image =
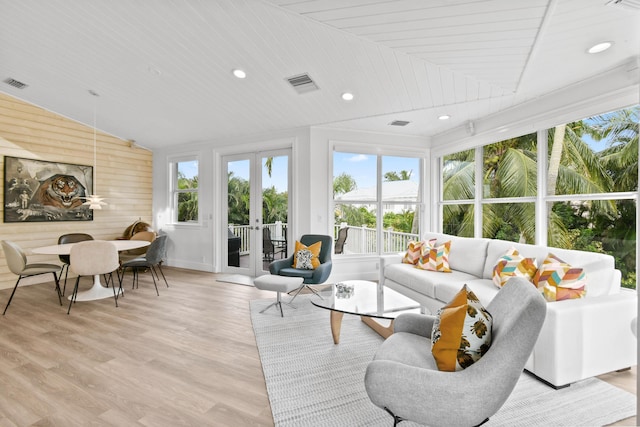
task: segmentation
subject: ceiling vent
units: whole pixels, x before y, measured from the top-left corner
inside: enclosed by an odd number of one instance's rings
[[[640,11],[640,0],[608,0],[605,5],[610,6],[624,10],[635,11]]]
[[[313,91],[320,89],[307,73],[302,74],[286,78],[286,79],[297,92],[301,94]]]
[[[411,123],[410,121],[396,120],[395,120],[391,122],[390,121],[389,125],[394,126],[405,126]]]
[[[12,78],[6,78],[3,82],[18,89],[23,89],[29,85],[19,81]]]

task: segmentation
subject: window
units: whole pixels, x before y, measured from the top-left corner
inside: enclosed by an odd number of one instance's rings
[[[198,222],[198,159],[190,159],[181,159],[171,163],[172,171],[172,184],[173,218],[176,223],[194,223]]]
[[[334,222],[335,226],[334,234],[336,239],[340,228],[348,228],[347,239],[342,254],[374,254],[396,252],[406,250],[407,242],[419,237],[420,188],[421,176],[420,159],[415,157],[386,156],[360,153],[335,151],[333,161]]]
[[[539,243],[554,247],[608,253],[616,258],[616,267],[622,271],[622,286],[636,288],[636,261],[637,243],[636,234],[638,187],[638,106],[558,125],[553,128],[442,157],[441,168],[440,220],[443,232],[464,236],[478,236],[530,243]],[[474,177],[482,177],[482,189],[474,187]],[[483,164],[474,164],[473,160],[480,158]],[[544,178],[539,179],[538,174],[546,171]],[[536,242],[536,234],[541,241],[546,238],[546,242]]]

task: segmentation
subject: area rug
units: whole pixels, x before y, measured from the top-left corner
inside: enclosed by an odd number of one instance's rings
[[[216,281],[221,282],[229,283],[238,284],[246,286],[254,286],[253,280],[254,278],[249,276],[237,274],[226,274],[224,275],[219,275],[216,277]]]
[[[374,426],[387,427],[392,425],[392,419],[387,413],[370,402],[364,388],[364,372],[383,339],[354,316],[344,315],[339,345],[333,345],[329,322],[329,311],[312,306],[310,299],[319,297],[311,295],[299,295],[294,302],[298,309],[285,305],[284,319],[273,307],[262,314],[258,312],[275,300],[269,299],[250,301],[251,316],[272,410],[275,426]],[[603,426],[636,414],[636,399],[634,395],[595,378],[582,381],[560,390],[554,390],[524,372],[511,396],[499,412],[490,419],[486,426]],[[412,427],[418,424],[403,422],[400,427]]]

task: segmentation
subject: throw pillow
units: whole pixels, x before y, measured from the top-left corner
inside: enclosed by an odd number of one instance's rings
[[[443,272],[451,272],[449,264],[449,254],[451,245],[451,241],[448,241],[441,245],[436,246],[436,239],[431,239],[422,246],[421,251],[421,255],[417,267],[425,270]]]
[[[401,262],[404,263],[416,265],[419,261],[421,255],[422,247],[425,243],[424,241],[409,241],[408,243],[407,250]]]
[[[560,301],[560,300],[581,298],[586,295],[586,274],[582,268],[573,267],[549,252],[549,254],[534,277],[534,283],[543,294],[547,301]]]
[[[531,282],[537,271],[537,263],[535,258],[523,258],[515,248],[510,248],[506,253],[499,258],[493,270],[493,283],[500,289],[510,278],[515,276],[525,278]]]
[[[492,336],[492,317],[486,310],[472,291],[465,284],[449,303],[439,310],[432,331],[432,353],[436,361],[439,371],[461,371],[479,360],[491,346]]]
[[[319,241],[309,246],[307,246],[296,240],[292,268],[311,270],[317,268],[320,264],[319,258],[322,242]]]

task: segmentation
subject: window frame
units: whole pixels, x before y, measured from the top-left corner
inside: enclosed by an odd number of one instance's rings
[[[189,154],[178,156],[172,156],[168,158],[169,182],[170,213],[171,217],[170,224],[174,225],[190,227],[195,226],[200,226],[202,222],[200,189],[201,161],[200,156],[196,154]],[[178,203],[179,194],[196,193],[198,202],[198,216],[196,221],[178,221]],[[178,189],[178,164],[188,162],[196,162],[197,168],[198,188],[182,189]]]
[[[418,236],[422,234],[427,223],[424,217],[425,208],[424,203],[425,198],[424,189],[428,186],[424,185],[427,180],[426,174],[427,168],[428,153],[404,150],[392,150],[374,147],[363,148],[361,144],[356,145],[332,142],[330,152],[331,172],[328,177],[329,181],[330,206],[329,225],[331,234],[336,228],[334,212],[337,204],[366,204],[375,206],[376,216],[376,236],[384,236],[384,214],[389,206],[404,204],[409,204],[403,201],[387,199],[383,200],[382,185],[384,181],[383,164],[383,157],[404,157],[418,160],[418,187],[417,200],[410,203],[415,205],[414,215],[419,215]],[[335,173],[334,162],[336,152],[342,153],[359,154],[375,157],[376,161],[376,191],[375,200],[370,201],[336,200],[333,193],[333,182]],[[384,238],[376,238],[376,252],[361,252],[350,254],[339,254],[333,256],[340,256],[377,257],[394,252],[384,252]]]

